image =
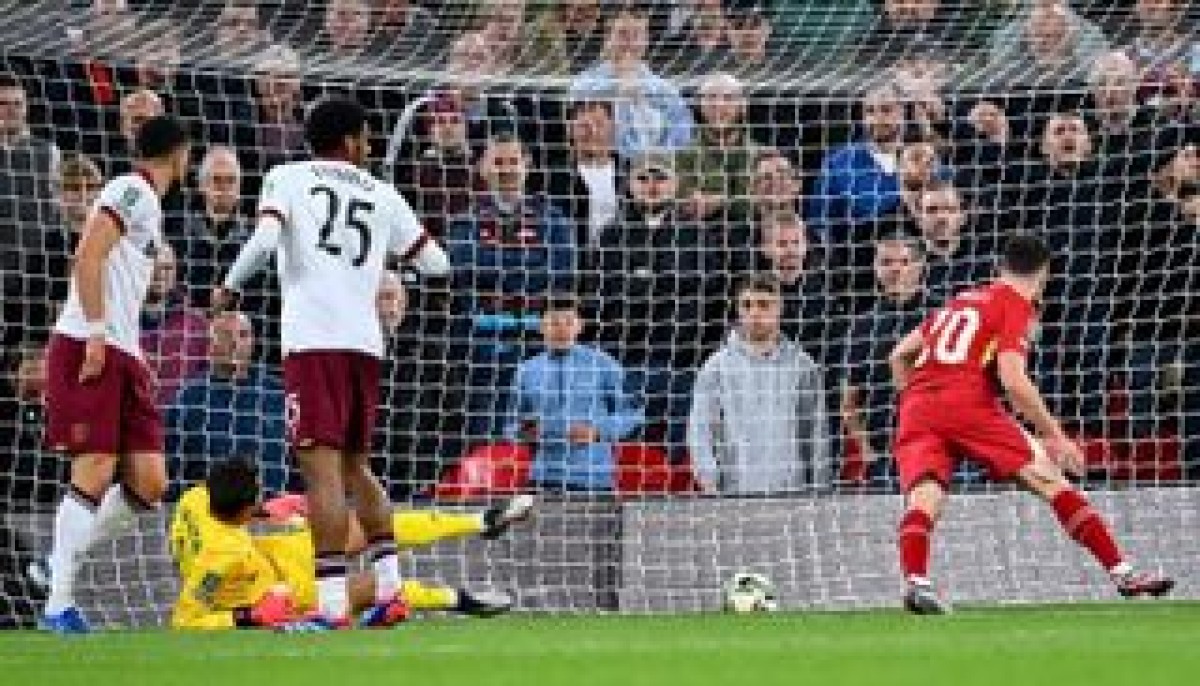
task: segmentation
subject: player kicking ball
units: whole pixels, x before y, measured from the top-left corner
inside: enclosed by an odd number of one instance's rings
[[[404,598],[396,593],[400,579],[389,501],[368,463],[379,396],[380,361],[385,346],[375,304],[386,258],[390,252],[432,276],[449,272],[449,260],[423,230],[411,209],[395,189],[362,169],[371,148],[365,109],[348,99],[330,97],[315,102],[305,117],[305,136],[315,160],[275,166],[264,179],[256,228],[212,299],[217,310],[229,305],[234,293],[274,254],[282,288],[281,330],[289,438],[306,485],[312,536],[316,548],[315,569],[320,614],[332,629],[349,626],[346,550],[349,493],[367,539],[378,592],[370,623],[386,625],[405,616]]]
[[[181,575],[181,591],[172,614],[171,627],[179,629],[267,628],[285,631],[323,630],[323,623],[312,616],[317,606],[313,540],[304,517],[306,499],[302,496],[284,496],[261,504],[256,470],[246,462],[234,460],[214,465],[205,484],[191,487],[181,498],[171,523],[170,548]],[[397,545],[406,548],[428,545],[437,541],[474,535],[493,540],[530,515],[534,500],[529,496],[518,496],[483,513],[453,513],[434,511],[397,511],[391,517]],[[485,618],[509,611],[513,601],[507,594],[442,587],[408,580],[401,583],[408,607],[415,610],[446,611]],[[368,617],[379,595],[375,574],[365,573],[348,577],[350,609],[362,613],[360,624],[379,626]],[[351,516],[349,556],[362,551],[366,542],[358,532],[357,519]],[[252,532],[249,525],[256,521],[269,523],[264,532]]]
[[[894,450],[908,509],[899,523],[898,542],[901,566],[908,585],[905,607],[916,614],[940,614],[949,610],[928,579],[930,536],[943,506],[956,459],[964,454],[984,464],[996,480],[1015,480],[1050,504],[1067,534],[1089,551],[1110,575],[1119,593],[1126,597],[1165,595],[1175,586],[1173,580],[1153,573],[1136,573],[1120,552],[1109,527],[1081,492],[1066,480],[1064,469],[1077,474],[1083,470],[1083,454],[1050,412],[1026,369],[1030,332],[1035,320],[1034,303],[1039,300],[1049,276],[1050,251],[1038,238],[1018,235],[1007,241],[997,281],[960,293],[899,342],[889,358],[896,387],[900,390]],[[1000,404],[1003,391],[1014,409],[1033,425],[1041,440],[1034,439]]]
[[[137,171],[114,178],[105,185],[90,212],[75,259],[68,297],[47,347],[46,441],[49,448],[70,455],[70,486],[55,512],[48,598],[40,624],[46,630],[64,634],[87,633],[91,628],[76,604],[74,585],[82,556],[97,543],[117,537],[135,521],[135,513],[156,508],[166,489],[162,417],[155,403],[151,375],[144,362],[139,343],[140,318],[157,251],[163,246],[161,198],[188,173],[189,142],[180,122],[166,116],[149,119],[136,133]]]

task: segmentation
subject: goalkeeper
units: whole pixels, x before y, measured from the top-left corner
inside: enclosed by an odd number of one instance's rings
[[[205,484],[194,486],[184,493],[175,511],[170,529],[170,547],[181,577],[181,590],[170,621],[175,629],[277,628],[284,629],[306,627],[305,618],[316,610],[316,584],[313,572],[314,547],[304,516],[303,497],[286,496],[261,504],[256,470],[247,462],[232,460],[214,465]],[[400,547],[424,546],[443,539],[475,535],[493,538],[503,533],[512,523],[527,517],[533,505],[530,496],[519,496],[483,513],[451,513],[432,511],[397,512],[392,516],[396,539]],[[511,610],[512,599],[506,594],[470,591],[405,581],[400,589],[410,609],[451,611],[474,616],[489,616]],[[360,609],[372,606],[376,597],[374,574],[357,574],[349,580],[351,608]],[[364,543],[361,535],[352,537],[350,554],[361,551]],[[265,521],[267,532],[251,532],[251,523]],[[352,514],[351,530],[361,531],[354,523]]]

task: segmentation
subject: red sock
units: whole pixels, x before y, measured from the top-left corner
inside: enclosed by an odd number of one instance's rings
[[[898,532],[898,543],[901,567],[906,579],[915,576],[927,577],[929,564],[930,536],[934,523],[928,514],[918,509],[909,509],[900,521]]]
[[[1066,489],[1055,496],[1051,504],[1061,524],[1069,536],[1089,550],[1106,570],[1111,570],[1122,562],[1122,557],[1107,525],[1082,494],[1073,489]]]

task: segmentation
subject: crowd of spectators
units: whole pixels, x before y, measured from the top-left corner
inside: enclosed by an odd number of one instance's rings
[[[531,444],[534,486],[556,490],[613,491],[617,443],[654,444],[706,489],[730,494],[808,492],[851,484],[895,488],[887,453],[894,392],[883,361],[891,344],[958,289],[991,276],[996,248],[1015,230],[1040,234],[1056,249],[1055,275],[1044,302],[1034,366],[1053,406],[1087,441],[1177,440],[1184,474],[1199,478],[1200,293],[1200,39],[1183,0],[1102,3],[1032,0],[991,3],[982,15],[941,0],[880,0],[874,20],[841,53],[843,80],[803,76],[802,65],[828,63],[782,29],[784,14],[802,13],[817,0],[539,1],[514,0],[141,3],[97,1],[89,9],[0,20],[0,35],[21,29],[46,38],[43,48],[15,42],[0,53],[0,251],[6,381],[0,388],[0,498],[41,502],[61,465],[40,448],[41,347],[66,289],[72,249],[103,179],[131,170],[130,139],[142,120],[169,111],[192,123],[200,146],[193,182],[165,200],[167,248],[158,254],[141,342],[168,419],[172,478],[194,480],[210,460],[238,454],[259,460],[269,488],[284,488],[290,479],[283,438],[287,409],[277,376],[278,288],[270,273],[249,284],[240,314],[209,318],[207,295],[254,226],[252,211],[261,177],[274,164],[303,157],[302,108],[323,91],[349,91],[371,108],[380,174],[395,183],[454,264],[450,282],[427,282],[397,264],[381,285],[378,310],[389,339],[378,452],[397,498],[421,493],[473,445],[504,440]]]

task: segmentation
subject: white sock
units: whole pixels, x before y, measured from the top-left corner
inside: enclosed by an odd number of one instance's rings
[[[65,495],[57,508],[54,523],[54,538],[49,560],[51,575],[50,593],[44,610],[48,614],[55,614],[75,605],[74,584],[82,554],[92,543],[96,528],[96,506],[80,493],[73,489]]]
[[[1132,566],[1127,562],[1122,561],[1109,570],[1111,576],[1119,580],[1128,575],[1133,571]]]
[[[347,574],[347,568],[344,555],[318,555],[316,562],[316,580],[318,600],[318,612],[325,618],[331,620],[340,620],[349,618],[349,608]]]
[[[105,493],[96,514],[95,533],[93,545],[106,541],[113,540],[132,528],[136,522],[138,510],[131,503],[122,484],[113,484]]]
[[[399,568],[397,547],[394,539],[388,539],[369,544],[366,555],[371,562],[376,579],[375,593],[377,603],[392,600],[400,586],[401,578]]]

